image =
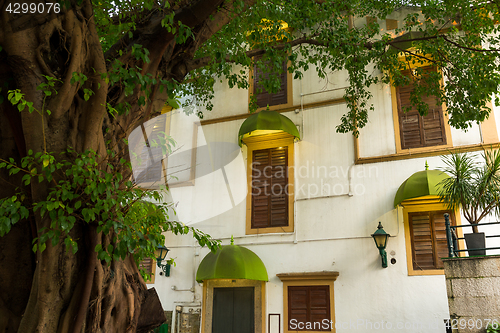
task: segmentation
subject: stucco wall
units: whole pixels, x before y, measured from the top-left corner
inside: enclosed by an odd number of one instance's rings
[[[225,168],[228,182],[225,182],[221,169],[195,180],[195,186],[172,189],[172,195],[177,206],[177,215],[186,223],[199,228],[227,244],[232,234],[236,244],[245,246],[255,252],[266,265],[270,279],[266,286],[266,313],[283,313],[283,286],[275,274],[290,272],[314,272],[328,270],[336,270],[341,273],[335,284],[335,315],[339,328],[338,332],[356,331],[369,332],[371,325],[407,325],[401,332],[423,333],[444,331],[443,320],[449,317],[444,276],[408,276],[402,212],[393,207],[393,199],[399,185],[414,172],[423,170],[426,159],[432,168],[443,166],[440,157],[432,157],[362,165],[354,165],[354,140],[350,134],[338,134],[333,129],[342,111],[342,105],[334,105],[285,114],[303,127],[302,140],[295,144],[295,175],[297,188],[295,202],[295,232],[282,234],[245,235],[245,219],[246,203],[237,199],[246,195],[246,148],[240,149],[241,154]],[[197,247],[191,236],[174,236],[167,234],[166,244],[171,250],[169,257],[176,258],[177,266],[172,268],[170,277],[157,276],[155,284],[165,309],[172,310],[180,304],[195,311],[201,307],[202,287],[194,281],[194,273],[208,250]],[[201,126],[199,144],[222,141],[236,143],[236,134],[242,120]],[[370,235],[375,231],[379,220],[390,235],[387,252],[396,262],[383,270],[378,252]],[[379,332],[394,332],[386,326]],[[339,329],[343,326],[353,328],[357,329]]]
[[[295,192],[294,215],[295,230],[291,233],[245,235],[247,182],[246,174],[247,150],[237,146],[238,131],[248,112],[248,91],[228,88],[225,82],[217,83],[213,111],[205,113],[205,118],[197,128],[197,147],[211,146],[207,156],[199,149],[196,153],[196,177],[193,185],[171,188],[168,200],[174,204],[176,213],[169,217],[200,229],[228,245],[232,234],[236,244],[247,247],[260,257],[268,269],[269,281],[265,287],[265,315],[283,313],[283,286],[276,273],[338,271],[340,275],[335,283],[335,316],[339,332],[383,332],[444,333],[444,319],[449,318],[445,279],[444,275],[408,276],[406,245],[402,211],[393,207],[394,196],[401,183],[414,173],[424,170],[426,160],[432,170],[445,166],[439,156],[427,156],[419,158],[395,159],[370,164],[355,164],[357,146],[360,157],[388,156],[396,153],[391,91],[389,87],[381,85],[371,88],[375,110],[369,114],[369,122],[361,131],[357,143],[352,135],[336,133],[335,128],[340,122],[340,118],[347,110],[345,103],[338,102],[307,107],[311,103],[332,101],[340,98],[347,83],[346,72],[330,73],[328,80],[318,79],[313,68],[305,73],[303,80],[292,80],[293,111],[283,113],[297,125],[302,139],[294,144],[295,160]],[[174,311],[176,305],[183,305],[183,311],[200,311],[202,304],[202,286],[194,281],[196,269],[208,250],[199,247],[191,236],[176,236],[166,233],[166,244],[170,249],[169,258],[175,258],[177,266],[172,268],[170,277],[156,276],[155,285],[165,310]],[[380,220],[390,236],[387,248],[389,267],[382,269],[379,254],[371,236]],[[455,147],[481,143],[480,128],[476,125],[466,132],[451,129],[452,140]],[[208,161],[212,169],[208,172],[201,172],[202,164]],[[405,15],[403,10],[388,18],[399,20]],[[500,127],[500,114],[496,114],[495,127]],[[238,116],[238,119],[222,119],[229,116]],[[228,155],[231,159],[219,164]],[[355,24],[363,24],[364,17]],[[385,23],[381,21],[381,28],[385,30]]]

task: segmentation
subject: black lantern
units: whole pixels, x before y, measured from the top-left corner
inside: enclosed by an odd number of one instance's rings
[[[159,252],[159,254],[157,258],[156,257],[157,262],[157,266],[165,273],[165,276],[169,276],[170,274],[170,264],[163,264],[160,262],[164,261],[166,256],[169,251],[169,250],[167,247],[163,246],[158,246],[157,248]]]
[[[383,228],[380,221],[379,224],[375,233],[371,235],[373,238],[379,251],[382,258],[382,266],[383,268],[387,268],[387,254],[385,250],[387,243],[388,237],[391,235],[387,233],[383,230]]]

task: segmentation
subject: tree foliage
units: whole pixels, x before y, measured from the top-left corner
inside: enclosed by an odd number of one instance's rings
[[[50,227],[38,230],[38,236],[33,241],[33,251],[44,251],[49,241],[54,247],[61,241],[67,250],[75,254],[78,250],[78,244],[72,237],[72,230],[77,222],[88,224],[96,223],[96,232],[104,235],[113,234],[113,242],[104,247],[102,243],[96,245],[97,258],[109,264],[113,260],[125,259],[129,254],[133,254],[138,264],[145,257],[155,257],[155,251],[157,247],[164,244],[164,232],[170,231],[176,234],[192,233],[201,246],[207,246],[214,251],[218,246],[218,241],[212,239],[201,231],[178,222],[169,221],[169,215],[172,211],[171,205],[166,203],[162,191],[146,190],[137,187],[129,180],[124,180],[122,174],[114,172],[114,166],[91,150],[78,155],[70,161],[56,158],[53,154],[29,151],[27,156],[22,159],[20,167],[16,165],[14,160],[1,161],[0,168],[8,169],[10,176],[21,172],[23,185],[27,186],[33,181],[40,183],[46,182],[52,183],[46,199],[32,204],[22,186],[18,188],[19,192],[10,197],[0,199],[0,237],[8,233],[14,224],[32,214],[39,214],[41,218],[48,216],[51,221]],[[70,150],[63,155],[73,156],[75,152]],[[126,160],[121,157],[119,164],[127,164]],[[108,151],[110,158],[114,155],[113,151]],[[101,164],[107,164],[104,169]]]
[[[489,103],[500,82],[498,66],[500,12],[497,3],[459,0],[436,1],[252,0],[66,0],[50,12],[48,2],[37,0],[36,11],[14,11],[15,1],[0,0],[0,227],[0,280],[7,282],[0,285],[0,332],[130,332],[145,330],[158,324],[159,317],[146,320],[140,310],[151,298],[131,256],[151,255],[155,245],[162,243],[162,231],[187,232],[189,228],[168,221],[166,205],[154,208],[142,200],[146,198],[158,201],[158,194],[141,191],[128,183],[131,173],[126,139],[133,129],[159,113],[162,105],[180,95],[188,96],[189,112],[196,112],[201,117],[213,107],[214,84],[221,80],[236,88],[249,88],[248,73],[255,63],[268,72],[279,72],[283,61],[288,60],[288,71],[298,80],[309,70],[314,70],[320,78],[331,79],[340,71],[347,72],[348,84],[344,96],[348,109],[337,128],[338,132],[358,134],[375,110],[372,104],[372,90],[379,84],[405,85],[409,80],[400,70],[411,68],[416,88],[410,99],[422,115],[428,111],[421,96],[433,95],[447,106],[450,125],[463,129],[486,118],[490,113]],[[434,64],[444,76],[444,86],[439,74],[426,75],[417,68],[424,63]],[[403,22],[395,31],[383,30],[386,18],[395,18]],[[262,84],[270,91],[277,91],[281,83],[274,75]],[[200,244],[214,245],[205,234],[193,232]]]
[[[347,71],[349,83],[344,95],[350,111],[342,117],[342,122],[337,128],[338,132],[357,132],[368,120],[369,111],[373,111],[371,87],[380,83],[400,86],[408,83],[408,78],[401,75],[401,70],[411,68],[418,87],[411,99],[423,115],[427,113],[426,104],[422,102],[421,95],[434,95],[441,102],[446,104],[450,124],[456,128],[467,129],[475,122],[483,121],[491,111],[488,106],[500,82],[498,67],[499,43],[498,25],[499,11],[496,3],[461,1],[295,1],[264,1],[255,3],[252,8],[237,16],[209,40],[196,53],[194,63],[208,65],[197,69],[189,77],[193,79],[187,90],[196,100],[205,102],[210,110],[213,78],[225,78],[230,86],[248,88],[248,72],[253,56],[262,55],[262,63],[267,62],[267,71],[279,72],[282,60],[287,58],[290,62],[288,69],[296,79],[301,78],[306,70],[314,69],[320,78],[339,71]],[[384,20],[393,17],[405,22],[393,31],[384,30]],[[419,70],[419,66],[429,63],[437,67],[440,73],[424,76]],[[276,78],[270,77],[267,88],[276,90],[280,87]],[[234,71],[234,64],[240,65],[246,70]],[[283,21],[289,26],[289,30],[282,30]],[[443,87],[440,72],[445,80]]]

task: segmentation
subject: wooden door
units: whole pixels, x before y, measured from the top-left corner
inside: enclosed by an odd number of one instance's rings
[[[214,288],[212,327],[212,333],[255,333],[254,326],[254,287],[235,287],[233,288]]]

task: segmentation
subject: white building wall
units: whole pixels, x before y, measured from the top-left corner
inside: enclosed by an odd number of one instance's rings
[[[306,104],[340,98],[347,83],[345,73],[331,74],[328,80],[319,80],[313,69],[305,73],[303,80],[293,80],[293,103],[297,110],[283,113],[299,127],[302,139],[295,143],[295,232],[284,234],[245,235],[246,205],[246,148],[237,149],[237,154],[231,155],[243,119],[213,123],[197,127],[197,147],[211,146],[208,155],[200,147],[196,160],[197,174],[193,185],[171,188],[171,197],[176,206],[176,216],[182,222],[200,229],[227,244],[233,234],[236,244],[244,246],[255,252],[267,267],[269,278],[266,288],[266,314],[279,312],[283,316],[283,287],[276,274],[292,272],[338,271],[340,275],[335,283],[335,316],[339,332],[393,332],[398,325],[407,325],[398,331],[417,333],[444,332],[443,320],[449,317],[444,276],[408,276],[406,249],[402,211],[393,207],[394,196],[400,184],[415,172],[424,170],[425,162],[434,170],[444,165],[440,157],[414,158],[367,164],[355,164],[355,140],[351,134],[338,134],[335,129],[346,110],[346,104],[340,103],[311,108],[301,107]],[[166,244],[171,250],[168,257],[175,258],[177,266],[172,268],[170,277],[156,275],[155,285],[165,310],[174,310],[177,304],[196,310],[201,306],[202,286],[193,281],[197,267],[209,250],[196,245],[192,237],[166,234]],[[360,157],[386,156],[396,153],[394,128],[390,87],[381,85],[372,89],[375,112],[369,113],[369,123],[361,130],[358,142]],[[205,113],[205,120],[248,114],[248,90],[229,90],[226,85],[218,83],[214,111]],[[371,236],[380,220],[390,236],[387,249],[389,268],[381,268],[381,259]],[[451,130],[454,147],[482,143],[478,125],[466,132]],[[213,165],[212,172],[198,172],[208,158]],[[234,156],[221,167],[217,162],[229,155]],[[500,114],[496,114],[496,125],[500,129]],[[391,258],[397,259],[395,264],[390,263]],[[231,143],[224,146],[217,143]]]
[[[436,329],[412,327],[408,332],[443,332],[442,322],[448,315],[444,276],[408,276],[402,214],[393,208],[393,199],[399,185],[414,172],[423,170],[426,159],[432,169],[442,165],[440,158],[434,157],[360,165],[354,165],[354,140],[351,134],[337,134],[334,129],[345,105],[333,105],[286,114],[293,120],[303,125],[303,139],[295,144],[296,213],[294,234],[245,236],[246,203],[243,195],[246,190],[246,149],[225,168],[229,186],[233,195],[234,207],[231,202],[225,181],[220,169],[194,180],[196,185],[172,189],[172,195],[177,205],[177,215],[181,221],[198,228],[227,244],[232,234],[236,244],[245,246],[256,253],[266,265],[270,279],[266,287],[266,313],[283,313],[283,286],[275,274],[289,272],[306,272],[330,270],[338,271],[340,275],[335,284],[335,314],[338,325],[356,325],[356,329],[383,321],[395,325],[399,323],[441,325]],[[197,247],[191,236],[167,236],[167,245],[171,250],[169,257],[176,258],[177,266],[172,268],[170,277],[156,276],[155,286],[166,311],[174,309],[176,305],[199,310],[202,288],[194,282],[195,292],[189,291],[193,286],[195,270],[209,250]],[[236,135],[242,121],[232,121],[203,126],[198,141],[201,146],[211,142],[236,142]],[[397,262],[386,269],[381,268],[380,257],[370,235],[375,231],[378,221],[382,221],[385,230],[392,235],[386,248],[390,259],[395,258]]]

